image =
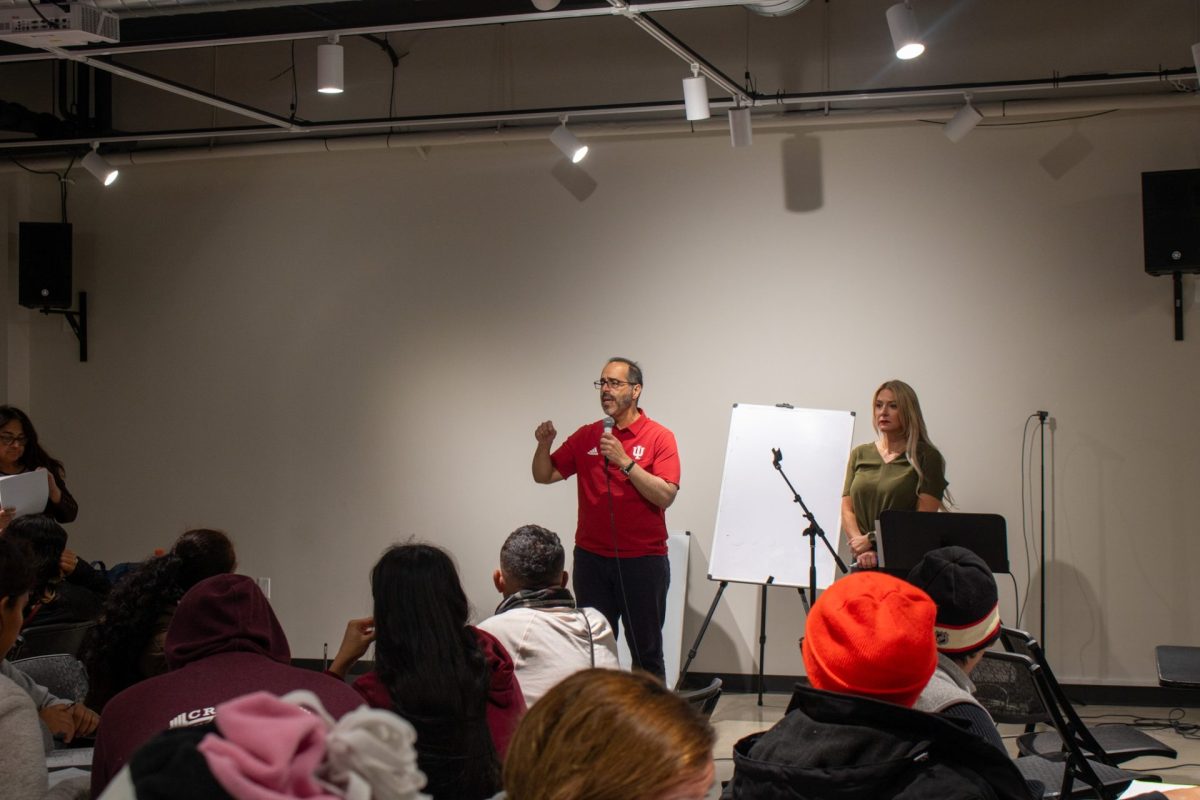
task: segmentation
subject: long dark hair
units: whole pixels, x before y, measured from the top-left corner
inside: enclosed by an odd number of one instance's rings
[[[6,536],[0,536],[0,606],[6,609],[10,609],[19,602],[21,597],[29,592],[34,582],[34,574],[26,547],[23,543],[10,539]],[[7,652],[0,652],[0,659],[8,656]]]
[[[31,591],[34,603],[40,602],[49,587],[58,583],[61,578],[61,557],[68,539],[66,531],[50,517],[40,514],[19,516],[10,523],[4,531],[4,536],[14,541],[24,543],[30,558],[30,565],[35,575]]]
[[[23,544],[0,535],[0,603],[10,607],[19,598],[32,589],[35,577],[27,549]],[[6,654],[0,654],[1,658]]]
[[[63,477],[65,473],[62,462],[54,458],[45,451],[40,444],[36,430],[30,418],[21,409],[8,405],[0,405],[0,428],[15,419],[19,422],[23,430],[23,434],[26,438],[26,443],[19,463],[27,472],[43,467],[50,471],[57,478]]]
[[[388,549],[370,573],[374,606],[376,672],[388,690],[397,712],[416,727],[419,763],[429,780],[428,790],[436,797],[487,797],[499,789],[499,763],[486,720],[490,672],[472,629],[468,627],[469,605],[453,562],[445,551],[427,544],[403,544]]]
[[[205,578],[232,572],[237,563],[232,542],[224,532],[208,529],[193,529],[182,534],[167,554],[144,561],[118,584],[107,597],[100,623],[91,631],[81,656],[88,670],[90,687],[87,705],[99,710],[118,692],[150,676],[143,673],[143,657],[151,641],[161,627],[160,619],[176,605],[188,589]]]

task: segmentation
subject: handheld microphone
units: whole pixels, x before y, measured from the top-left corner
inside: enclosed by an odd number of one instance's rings
[[[614,418],[610,416],[605,416],[602,421],[603,425],[603,434],[611,434],[612,431],[615,424]],[[604,459],[606,466],[608,461],[607,455]]]

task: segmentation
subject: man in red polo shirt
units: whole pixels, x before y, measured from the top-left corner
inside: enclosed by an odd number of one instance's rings
[[[542,422],[535,431],[536,447],[531,468],[535,482],[549,484],[577,474],[578,510],[573,578],[578,606],[597,608],[608,620],[617,634],[621,618],[635,666],[665,679],[662,633],[670,576],[667,558],[665,511],[676,498],[681,468],[675,439],[670,430],[648,418],[638,407],[643,379],[641,368],[628,358],[613,358],[607,362],[595,387],[600,390],[602,411],[614,421],[610,432],[606,432],[604,419],[579,427],[553,454],[550,449],[557,433],[551,421]]]

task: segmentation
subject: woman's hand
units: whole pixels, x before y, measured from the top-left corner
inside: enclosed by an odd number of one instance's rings
[[[878,567],[878,561],[877,554],[874,550],[870,550],[858,555],[856,561],[857,567],[863,569],[872,569]]]
[[[851,551],[853,555],[857,557],[869,552],[873,552],[873,546],[868,536],[864,534],[850,534],[848,538]]]
[[[371,644],[375,639],[375,633],[373,617],[351,619],[347,624],[343,639],[337,654],[329,667],[329,671],[343,678],[358,660],[362,658]]]
[[[39,468],[35,471],[46,473],[48,484],[49,498],[52,503],[57,504],[62,500],[62,492],[52,472],[44,468]]]
[[[79,560],[77,554],[68,548],[64,548],[60,557],[60,567],[63,577],[71,575],[76,569]]]

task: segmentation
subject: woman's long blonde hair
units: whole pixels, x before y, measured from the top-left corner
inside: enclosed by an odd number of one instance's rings
[[[648,674],[590,668],[572,675],[545,694],[528,712],[512,737],[504,767],[504,785],[508,800],[652,800],[704,773],[712,756],[714,733],[710,725],[688,703]]]
[[[920,462],[920,455],[935,448],[929,437],[917,395],[913,387],[902,381],[893,379],[884,382],[876,389],[872,399],[872,424],[878,436],[879,432],[875,418],[874,407],[880,393],[884,390],[890,390],[895,398],[898,410],[905,426],[905,456],[918,474],[918,487],[925,477]],[[942,502],[948,506],[953,504],[947,491]]]

